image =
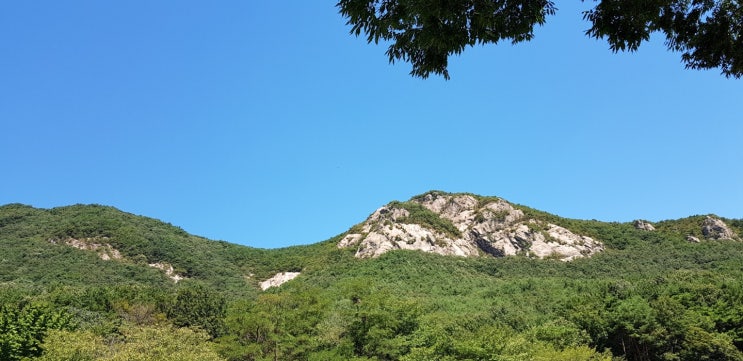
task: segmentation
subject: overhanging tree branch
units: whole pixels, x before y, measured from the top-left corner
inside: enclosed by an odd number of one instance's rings
[[[557,12],[554,2],[546,0],[340,0],[337,5],[341,14],[348,19],[352,34],[358,36],[364,33],[368,42],[392,41],[386,52],[391,63],[401,60],[412,64],[411,75],[426,78],[433,73],[449,79],[448,64],[449,56],[461,53],[468,45],[496,43],[506,39],[514,43],[532,40],[535,26],[544,24],[548,16]],[[584,19],[592,24],[586,32],[588,36],[607,40],[612,51],[634,51],[655,32],[664,33],[669,50],[681,52],[681,57],[687,68],[698,69],[720,68],[723,76],[739,78],[743,73],[743,7],[738,0],[599,0],[594,9],[584,12]]]

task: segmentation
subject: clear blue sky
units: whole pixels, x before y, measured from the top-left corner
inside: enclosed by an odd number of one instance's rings
[[[387,64],[384,45],[367,45],[364,39],[353,37],[331,1],[60,1],[4,1],[0,13],[0,204],[21,203],[44,208],[81,203],[103,204],[166,221],[197,235],[258,247],[277,247],[318,242],[339,234],[390,200],[404,200],[431,189],[492,195],[570,218],[628,221],[639,218],[655,221],[708,213],[743,219],[743,80],[726,79],[716,71],[685,70],[678,54],[666,51],[660,36],[633,54],[611,54],[606,43],[585,37],[580,9],[593,3],[559,2],[560,11],[539,29],[533,42],[471,48],[450,61],[451,80],[411,78],[408,63]]]

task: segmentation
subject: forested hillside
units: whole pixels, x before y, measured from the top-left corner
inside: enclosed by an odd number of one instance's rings
[[[193,236],[172,225],[103,206],[78,205],[47,210],[16,204],[0,207],[0,360],[87,360],[743,360],[743,220],[699,216],[653,223],[652,231],[633,224],[566,219],[522,206],[514,205],[529,218],[560,226],[604,243],[603,252],[570,261],[530,257],[528,253],[505,257],[457,257],[407,250],[392,250],[374,258],[356,259],[355,249],[336,247],[345,234],[311,245],[272,250],[258,249]],[[280,272],[300,272],[298,278],[263,291],[259,283]],[[713,239],[704,226],[709,219],[720,220],[732,234],[731,239]],[[436,225],[436,218],[423,220]]]

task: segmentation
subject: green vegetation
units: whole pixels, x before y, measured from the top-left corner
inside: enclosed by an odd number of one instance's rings
[[[101,206],[75,206],[42,210],[16,204],[0,208],[0,360],[407,360],[743,360],[743,243],[736,241],[686,242],[685,236],[697,232],[704,216],[655,223],[656,232],[637,230],[630,224],[566,219],[518,205],[529,216],[604,241],[608,249],[590,258],[566,262],[519,257],[491,258],[448,257],[412,251],[392,251],[374,259],[354,259],[352,250],[335,248],[339,237],[309,246],[262,250],[202,239],[168,224]],[[102,260],[96,251],[74,249],[65,243],[69,238],[109,244],[123,254],[121,259]],[[408,202],[398,202],[415,221],[444,231],[450,224]],[[260,291],[257,283],[282,271],[301,271],[303,275],[277,288]],[[176,283],[148,263],[167,262],[188,278]],[[743,220],[724,220],[739,236],[743,233]]]
[[[434,230],[444,234],[452,238],[457,238],[461,237],[461,233],[450,220],[440,217],[439,215],[417,203],[409,201],[405,202],[394,201],[389,204],[390,207],[405,209],[410,214],[406,217],[396,221],[403,223],[417,224]]]
[[[88,331],[56,331],[49,334],[44,345],[44,353],[38,360],[45,361],[95,361],[99,360],[112,361],[146,361],[157,360],[180,361],[224,361],[208,342],[208,337],[205,333],[198,330],[186,328],[175,328],[168,326],[142,326],[138,327],[125,327],[121,329],[119,337],[107,338]]]
[[[71,317],[63,311],[33,305],[19,304],[3,304],[0,308],[0,359],[9,361],[20,360],[26,357],[40,356],[42,352],[41,346],[45,334],[50,330],[60,330],[70,328]]]
[[[548,17],[555,14],[557,10],[554,1],[544,0],[516,1],[480,1],[468,0],[446,1],[360,0],[339,0],[336,6],[351,27],[351,33],[359,37],[363,32],[368,43],[382,41],[389,44],[386,54],[391,63],[401,60],[412,64],[411,75],[426,78],[433,73],[449,79],[448,60],[451,55],[459,54],[470,46],[506,41],[516,43],[531,40],[534,36],[534,27],[545,23]],[[634,51],[654,33],[665,35],[668,50],[682,52],[681,58],[688,68],[701,69],[719,68],[725,76],[739,78],[743,73],[743,62],[741,58],[741,31],[740,21],[743,5],[740,1],[720,0],[690,1],[686,0],[639,1],[597,0],[594,8],[583,12],[583,19],[591,23],[585,34],[598,39],[606,39],[612,51]]]

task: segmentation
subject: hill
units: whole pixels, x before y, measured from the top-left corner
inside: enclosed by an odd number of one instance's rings
[[[191,351],[180,359],[281,360],[743,360],[743,334],[743,221],[707,215],[657,222],[611,223],[563,218],[493,197],[431,191],[404,202],[390,202],[344,234],[312,245],[273,250],[257,249],[193,236],[172,225],[98,205],[78,205],[45,210],[17,204],[0,206],[0,360],[15,360],[27,355],[43,359],[124,359],[139,352],[147,359],[168,359],[163,355],[187,348]],[[566,246],[551,234],[568,232],[596,246],[576,257],[532,250],[532,245]],[[262,290],[260,284],[281,271],[300,275],[282,285]],[[456,247],[473,252],[457,256],[443,255]],[[155,340],[158,347],[148,346],[147,340]]]
[[[576,234],[567,229],[535,217],[529,217],[521,210],[504,200],[492,197],[480,197],[468,194],[450,194],[433,191],[404,202],[393,202],[377,210],[364,222],[354,227],[339,243],[339,247],[357,247],[356,257],[373,257],[394,249],[409,249],[446,255],[469,256],[491,255],[497,257],[521,254],[541,258],[549,257],[566,260],[589,256],[603,249],[603,245],[590,237]]]
[[[155,285],[159,287],[172,287],[174,279],[190,279],[202,281],[214,287],[238,294],[254,292],[259,282],[280,270],[294,270],[303,268],[303,264],[310,265],[314,262],[303,255],[310,254],[323,254],[314,250],[328,247],[323,244],[274,250],[257,249],[193,236],[179,228],[154,219],[126,213],[111,207],[96,205],[77,205],[44,210],[18,204],[0,206],[0,239],[4,243],[0,255],[3,264],[0,280],[41,284],[57,283],[68,285],[101,285],[124,284]]]

